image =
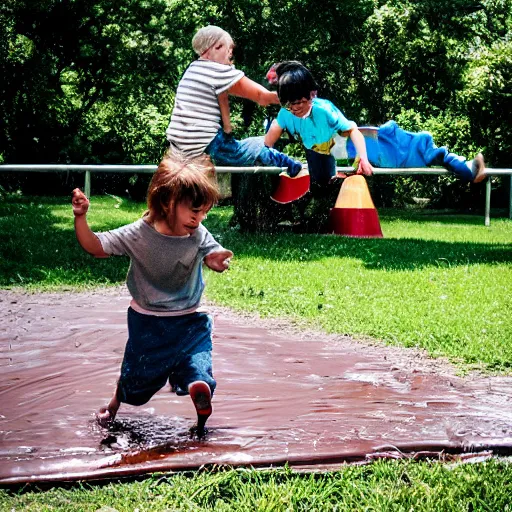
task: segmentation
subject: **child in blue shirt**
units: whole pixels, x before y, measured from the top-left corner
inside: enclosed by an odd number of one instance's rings
[[[297,61],[285,61],[274,66],[267,75],[270,82],[277,84],[277,91],[282,107],[267,133],[264,142],[271,148],[285,131],[303,143],[305,147],[311,180],[320,184],[327,183],[336,175],[336,161],[331,152],[337,135],[348,136],[346,147],[346,154],[348,158],[360,157],[357,173],[372,174],[373,166],[394,168],[423,167],[433,165],[442,165],[461,179],[477,183],[485,179],[485,166],[483,156],[479,153],[471,163],[463,157],[451,153],[444,147],[436,147],[429,132],[412,133],[401,129],[394,121],[390,121],[379,127],[362,127],[358,129],[355,123],[346,119],[339,109],[330,101],[316,97],[318,86],[307,68]]]
[[[334,145],[334,138],[338,133],[349,137],[358,154],[359,158],[357,173],[367,175],[373,174],[373,168],[367,156],[365,140],[355,123],[347,119],[330,101],[316,97],[318,87],[309,70],[301,64],[295,61],[286,61],[277,65],[275,69],[277,77],[277,92],[282,106],[276,119],[272,124],[265,137],[265,145],[272,147],[286,130],[292,137],[302,142],[305,148],[311,181],[320,184],[327,184],[336,174],[336,160],[331,154],[331,150]]]

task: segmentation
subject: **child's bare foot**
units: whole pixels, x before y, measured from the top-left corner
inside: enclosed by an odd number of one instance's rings
[[[474,176],[473,183],[478,183],[482,181],[487,177],[485,171],[485,164],[484,159],[482,153],[480,153],[472,160],[472,171]]]
[[[211,390],[207,383],[203,381],[195,381],[189,385],[188,390],[197,412],[197,425],[195,428],[195,432],[199,438],[203,437],[206,433],[205,424],[212,412],[211,395]]]

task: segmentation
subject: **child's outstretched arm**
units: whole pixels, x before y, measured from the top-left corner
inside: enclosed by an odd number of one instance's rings
[[[279,100],[276,92],[270,91],[259,84],[244,76],[243,78],[238,81],[228,90],[229,94],[245,98],[253,101],[262,106],[267,106],[271,104],[279,104]]]
[[[224,92],[218,95],[219,108],[220,108],[223,130],[226,134],[230,134],[232,131],[231,121],[230,118],[230,114],[229,97],[227,92]]]
[[[356,127],[349,131],[349,136],[353,143],[359,157],[360,158],[357,171],[356,170],[357,174],[362,174],[368,176],[372,175],[374,170],[367,157],[366,145],[364,137],[357,127]]]
[[[222,251],[211,252],[204,258],[204,262],[206,266],[213,270],[217,272],[222,272],[229,268],[229,264],[230,260],[233,256],[233,252],[228,250],[220,250]]]
[[[264,142],[265,146],[269,147],[273,147],[275,143],[279,140],[283,132],[283,130],[275,120],[271,123],[271,126],[265,136]]]
[[[101,244],[97,236],[92,231],[89,226],[86,218],[86,214],[90,204],[88,199],[80,189],[77,188],[72,191],[72,204],[73,212],[75,217],[74,224],[76,236],[78,241],[84,250],[90,254],[98,258],[104,258],[110,256],[104,252]]]

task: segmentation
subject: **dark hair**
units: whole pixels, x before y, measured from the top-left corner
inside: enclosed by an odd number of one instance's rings
[[[177,151],[169,150],[160,163],[152,179],[148,189],[147,202],[148,209],[144,214],[150,222],[160,219],[172,217],[176,204],[185,201],[189,201],[193,207],[212,206],[219,200],[219,191],[214,178],[214,166],[207,157],[200,157],[193,159],[188,158]]]
[[[309,70],[304,65],[297,61],[284,61],[276,65],[275,71],[278,79],[277,86],[277,92],[281,105],[300,100],[304,98],[311,99],[311,93],[318,90],[318,86]]]

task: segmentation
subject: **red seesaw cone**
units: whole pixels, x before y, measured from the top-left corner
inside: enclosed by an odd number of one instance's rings
[[[334,207],[330,212],[330,233],[352,237],[379,238],[383,236],[377,211],[373,203],[365,178],[361,175],[353,175],[344,180]]]
[[[278,186],[271,196],[271,199],[281,204],[285,204],[296,200],[304,196],[309,191],[310,185],[310,176],[308,170],[302,169],[296,177],[291,177],[285,172],[280,173]]]

